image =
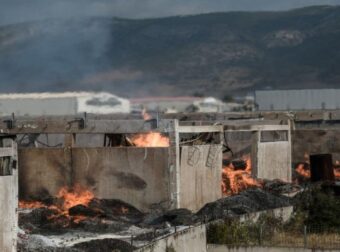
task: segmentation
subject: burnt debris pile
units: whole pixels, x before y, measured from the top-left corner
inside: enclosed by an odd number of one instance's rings
[[[20,204],[19,219],[20,230],[18,251],[64,251],[68,252],[89,251],[104,251],[108,248],[114,248],[118,251],[130,251],[139,246],[150,243],[151,241],[181,228],[212,220],[237,217],[244,214],[292,205],[291,198],[275,193],[273,191],[288,191],[293,189],[283,182],[274,182],[266,187],[268,191],[260,188],[251,188],[238,194],[209,203],[196,213],[186,209],[176,209],[163,212],[159,211],[148,213],[143,213],[132,206],[119,200],[112,200],[92,198],[84,204],[73,204],[70,208],[65,208],[65,202],[57,204],[59,199],[51,199],[44,202],[25,202]]]
[[[23,229],[32,233],[38,233],[42,232],[53,233],[62,233],[66,232],[70,229],[85,229],[89,231],[102,232],[112,231],[114,232],[122,230],[124,227],[124,223],[139,223],[143,218],[143,213],[142,213],[132,206],[119,200],[97,199],[94,198],[86,205],[79,204],[72,207],[66,211],[62,211],[53,204],[44,204],[40,205],[36,208],[27,209],[19,212],[19,223]]]
[[[229,197],[226,197],[211,203],[206,204],[197,214],[200,218],[204,218],[209,221],[210,220],[220,219],[230,217],[235,217],[244,214],[252,213],[254,212],[283,207],[291,205],[291,199],[288,197],[268,192],[261,189],[249,189],[240,193],[240,194]]]

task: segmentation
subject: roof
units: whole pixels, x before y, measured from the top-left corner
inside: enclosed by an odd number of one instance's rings
[[[0,99],[38,99],[59,98],[67,98],[78,97],[99,96],[113,96],[118,97],[108,92],[97,92],[99,93],[93,92],[47,92],[43,92],[41,93],[14,93],[0,94]]]
[[[138,103],[155,102],[173,102],[171,101],[177,102],[181,101],[190,102],[203,100],[205,98],[199,97],[184,96],[181,96],[177,97],[150,97],[138,98],[134,98],[130,99],[130,102],[133,103]]]

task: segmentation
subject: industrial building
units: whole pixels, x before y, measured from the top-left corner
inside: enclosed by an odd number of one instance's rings
[[[233,103],[231,104],[227,104],[218,99],[211,97],[195,97],[186,96],[182,97],[152,97],[138,98],[130,99],[131,105],[133,111],[141,111],[143,108],[149,112],[162,112],[166,113],[189,112],[193,112],[212,113],[230,111],[235,108],[238,108],[242,105]]]
[[[95,93],[91,92],[67,92],[65,93],[22,93],[0,94],[0,115],[3,116],[10,115],[13,113],[17,116],[38,116],[49,115],[53,116],[64,115],[77,115],[85,112],[90,113],[102,114],[121,113],[130,113],[130,102],[127,100],[106,92]]]
[[[263,111],[278,111],[311,110],[334,110],[340,108],[340,89],[302,89],[300,90],[257,90],[255,93],[255,100],[258,110]]]

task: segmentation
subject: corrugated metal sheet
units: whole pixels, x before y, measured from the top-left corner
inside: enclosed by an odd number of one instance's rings
[[[258,106],[258,110],[264,111],[269,110],[309,110],[332,109],[340,109],[340,89],[303,89],[301,90],[271,90],[255,91],[255,97],[256,103]]]

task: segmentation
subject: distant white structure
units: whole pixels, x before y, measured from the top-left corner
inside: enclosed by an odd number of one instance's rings
[[[135,112],[141,113],[142,109],[146,109],[146,111],[151,112],[160,112],[169,113],[186,112],[222,112],[229,111],[233,108],[234,104],[233,103],[231,107],[221,101],[213,97],[206,97],[208,98],[200,97],[196,97],[185,96],[181,97],[155,97],[137,98],[131,99],[132,110]]]
[[[201,98],[203,99],[199,101],[195,101],[193,104],[197,109],[198,110],[194,112],[197,112],[208,113],[223,112],[227,110],[227,107],[225,103],[213,97],[209,97],[205,98]]]
[[[0,115],[9,115],[13,113],[18,116],[23,116],[27,115],[30,116],[53,115],[74,115],[85,112],[99,114],[124,113],[130,113],[130,104],[129,100],[118,97],[110,93],[104,92],[95,93],[93,92],[66,92],[64,93],[22,93],[0,94]]]

